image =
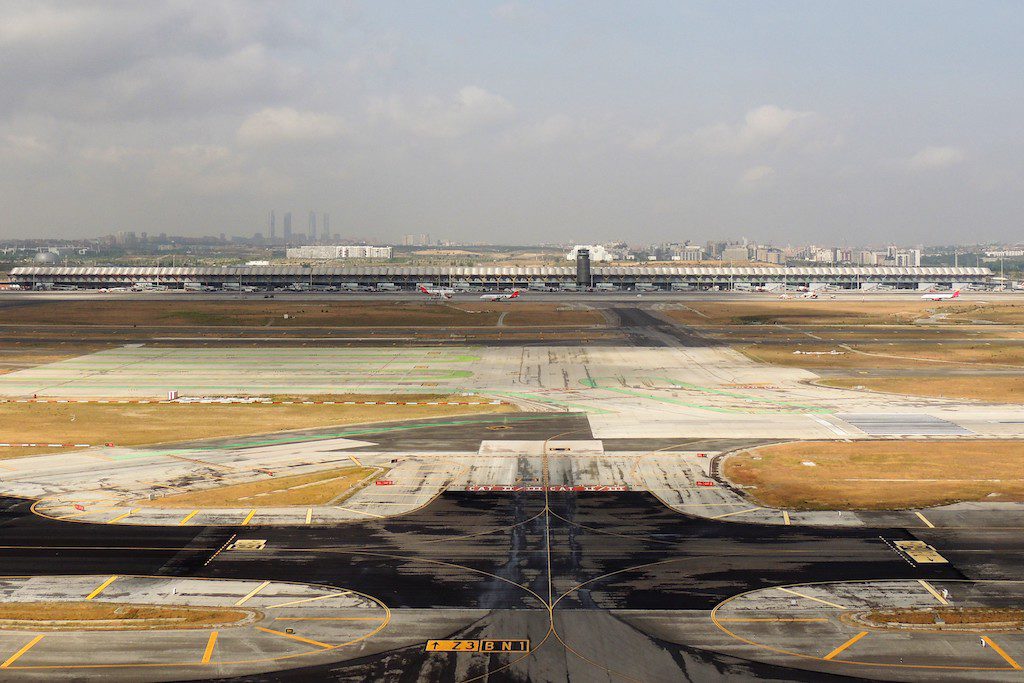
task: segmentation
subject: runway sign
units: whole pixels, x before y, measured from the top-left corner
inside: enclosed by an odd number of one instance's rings
[[[425,652],[471,652],[494,653],[529,652],[529,640],[489,639],[482,640],[430,640],[426,643]]]
[[[374,485],[381,486],[390,486],[394,484],[394,480],[377,480]]]
[[[715,481],[699,480],[695,482],[697,486],[706,487],[711,487],[715,486]]]

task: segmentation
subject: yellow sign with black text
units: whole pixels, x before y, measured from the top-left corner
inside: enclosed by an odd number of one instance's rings
[[[426,652],[467,652],[500,653],[529,652],[529,640],[491,639],[481,640],[428,640],[425,647]]]

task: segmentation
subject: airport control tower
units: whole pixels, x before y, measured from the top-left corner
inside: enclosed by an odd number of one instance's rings
[[[577,249],[576,266],[576,283],[578,287],[585,288],[591,286],[592,280],[589,249],[583,248]]]

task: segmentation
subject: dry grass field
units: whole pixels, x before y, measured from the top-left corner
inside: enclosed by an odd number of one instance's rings
[[[946,344],[930,340],[879,344],[852,343],[845,345],[811,342],[789,345],[745,345],[737,348],[753,360],[772,364],[811,369],[818,368],[838,368],[861,369],[924,367],[935,368],[937,372],[946,365],[991,365],[995,367],[1011,366],[1024,368],[1024,344],[988,344],[984,342],[960,344]]]
[[[238,404],[114,404],[2,403],[0,407],[0,443],[113,443],[119,446],[134,446],[209,438],[258,434],[286,430],[408,419],[517,411],[512,405],[409,406]],[[375,401],[399,400],[406,401],[450,400],[445,396],[423,395],[384,396],[372,395],[335,396],[334,400]],[[55,451],[47,448],[7,448],[0,448],[0,459]]]
[[[935,302],[918,301],[854,301],[788,300],[766,299],[762,301],[713,302],[687,304],[687,308],[664,310],[666,315],[679,322],[692,326],[765,324],[798,325],[900,325],[911,324],[915,320],[929,317],[936,306]]]
[[[151,500],[139,501],[137,505],[164,508],[194,508],[207,507],[230,508],[251,508],[320,505],[340,502],[354,493],[364,484],[368,483],[379,470],[375,468],[357,467],[348,467],[300,475],[264,478],[257,481],[164,496]]]
[[[927,397],[969,399],[1000,403],[1024,403],[1024,376],[984,376],[916,377],[911,378],[901,377],[876,377],[825,379],[818,382],[823,385],[849,389],[860,388],[883,392]]]
[[[155,606],[83,601],[67,603],[41,602],[0,602],[0,628],[7,629],[42,631],[79,630],[93,631],[102,630],[169,629],[189,629],[231,625],[249,617],[251,612],[239,608]]]
[[[806,510],[919,508],[963,501],[1024,502],[1024,441],[951,441],[892,441],[804,442],[769,446],[731,456],[725,462],[723,472],[728,479],[741,486],[751,487],[745,492],[761,505]]]
[[[504,325],[571,325],[600,323],[604,319],[593,311],[573,310],[553,303],[501,302],[448,302],[419,299],[406,302],[384,301],[369,298],[365,301],[318,302],[314,301],[179,301],[57,301],[4,309],[3,323],[22,325],[102,325],[125,326],[214,327],[244,326],[249,327],[452,327],[495,326],[501,313],[508,312]]]
[[[0,341],[0,374],[5,374],[47,363],[55,362],[102,350],[110,347],[99,345],[84,345],[61,343],[40,343],[30,344],[6,342]]]

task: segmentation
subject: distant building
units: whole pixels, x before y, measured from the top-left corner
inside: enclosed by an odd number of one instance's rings
[[[269,214],[269,237],[272,241],[276,236],[276,216],[274,210],[271,210]]]
[[[721,252],[721,260],[726,261],[750,261],[750,254],[748,248],[745,246],[730,246],[725,248]]]
[[[420,234],[407,234],[403,236],[402,244],[405,246],[429,246],[430,242],[430,235],[426,233]]]
[[[594,262],[611,261],[615,260],[615,255],[611,253],[602,245],[575,245],[566,256],[566,260],[573,261],[577,260],[580,250],[589,250],[589,262]]]
[[[292,237],[292,216],[291,212],[286,212],[283,217],[283,237],[286,243],[290,241]]]
[[[310,240],[315,242],[317,239],[317,214],[313,211],[309,211],[309,218],[308,229],[307,234]]]
[[[392,247],[384,247],[364,245],[342,245],[338,246],[316,245],[307,245],[286,249],[286,256],[290,259],[308,259],[325,260],[355,258],[369,258],[388,259],[392,258]]]

